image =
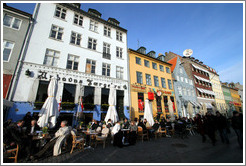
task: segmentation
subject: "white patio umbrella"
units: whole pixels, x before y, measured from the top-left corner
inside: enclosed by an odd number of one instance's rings
[[[40,127],[44,127],[46,126],[50,128],[56,127],[55,126],[56,122],[58,115],[59,117],[58,104],[56,98],[56,94],[58,86],[57,83],[57,79],[52,77],[49,84],[48,89],[48,97],[42,107],[39,114],[39,118],[37,123]]]
[[[182,113],[183,111],[183,117],[187,117],[186,109],[184,105],[183,106],[182,105],[183,109]]]
[[[115,102],[116,91],[114,87],[115,86],[111,84],[110,86],[109,97],[108,101],[109,105],[109,107],[107,113],[105,117],[105,122],[107,122],[109,118],[110,120],[111,118],[112,123],[114,123],[118,121],[119,120],[117,112],[115,106],[116,100]]]
[[[171,100],[168,100],[168,105],[170,116],[171,116],[170,120],[173,121],[175,120],[174,115],[173,104]]]
[[[144,119],[146,119],[152,127],[153,123],[154,124],[153,114],[152,111],[152,107],[151,107],[148,99],[145,100],[144,115]]]
[[[187,107],[189,115],[189,118],[193,118],[193,107],[191,103],[189,102],[188,101],[188,106]]]

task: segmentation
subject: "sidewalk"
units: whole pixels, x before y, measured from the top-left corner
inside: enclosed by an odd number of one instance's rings
[[[169,138],[163,137],[156,140],[154,139],[150,141],[143,141],[145,142],[138,141],[136,145],[120,148],[107,144],[106,145],[105,149],[103,149],[101,144],[97,145],[99,146],[93,150],[85,150],[84,152],[76,150],[72,153],[74,154],[66,153],[56,157],[50,157],[37,162],[40,163],[243,163],[243,149],[240,149],[237,142],[237,138],[233,130],[230,136],[230,143],[229,145],[221,143],[219,135],[217,135],[217,142],[215,146],[213,146],[208,138],[206,142],[202,144],[202,139],[200,135],[190,136],[184,139],[178,138]]]

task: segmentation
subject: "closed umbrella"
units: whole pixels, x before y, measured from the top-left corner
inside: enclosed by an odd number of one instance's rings
[[[115,106],[116,100],[115,102],[116,91],[114,87],[115,86],[111,84],[110,89],[108,103],[109,103],[109,107],[107,113],[105,117],[105,122],[107,122],[109,118],[110,120],[111,118],[112,123],[114,123],[118,121],[119,120],[118,115],[116,111]]]
[[[152,107],[151,107],[148,99],[146,99],[145,102],[144,117],[144,119],[146,119],[152,127],[153,123],[154,124],[153,114],[152,111]]]
[[[207,111],[207,108],[205,103],[201,103],[202,106],[201,111],[202,109],[202,114],[205,115]]]
[[[168,106],[171,119],[170,117],[171,122],[172,121],[175,120],[174,115],[173,104],[171,100],[168,100]]]
[[[193,107],[191,103],[189,102],[188,101],[188,106],[187,107],[189,115],[189,118],[192,118],[193,116]]]
[[[57,89],[58,87],[56,78],[54,78],[52,77],[48,87],[48,97],[45,101],[41,109],[39,114],[39,118],[37,123],[40,127],[44,127],[47,126],[50,128],[56,127],[55,126],[56,122],[58,115],[59,117],[58,104],[56,99],[56,95]]]

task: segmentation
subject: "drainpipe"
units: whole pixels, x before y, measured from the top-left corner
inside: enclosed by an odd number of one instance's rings
[[[128,79],[128,93],[129,107],[129,117],[131,121],[132,110],[131,107],[131,101],[130,86],[130,81],[131,83],[130,78],[130,67],[129,62],[130,64],[129,60],[128,47],[125,48],[127,48],[127,63],[128,71],[127,69]],[[126,41],[127,41],[127,34],[126,36]],[[127,46],[127,42],[126,42],[126,46]]]
[[[40,3],[39,3],[37,4],[36,4],[33,16],[34,17],[30,19],[30,21],[27,32],[25,36],[25,38],[24,42],[22,46],[21,52],[18,60],[18,64],[16,66],[14,71],[14,75],[11,80],[10,87],[10,88],[7,94],[7,99],[11,101],[13,100],[14,93],[16,89],[17,84],[20,74],[24,59],[24,56],[27,50],[29,43],[32,31],[33,31],[34,23],[37,17],[38,12],[40,7]]]

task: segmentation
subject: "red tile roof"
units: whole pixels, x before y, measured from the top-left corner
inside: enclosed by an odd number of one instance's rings
[[[174,68],[175,69],[178,57],[174,57],[174,58],[168,61],[168,63],[172,64],[171,68],[171,72],[173,72]]]

